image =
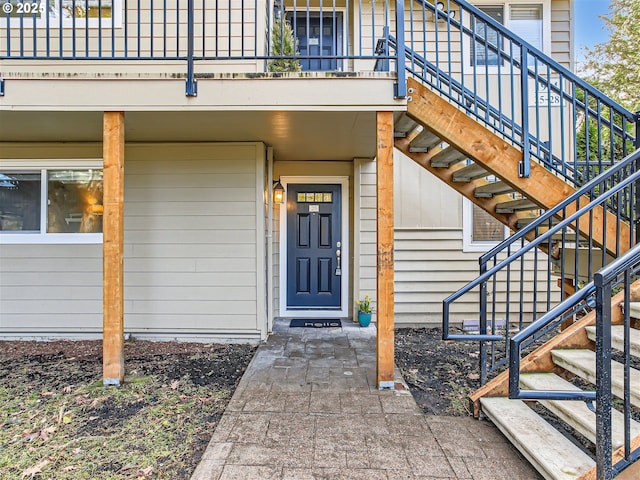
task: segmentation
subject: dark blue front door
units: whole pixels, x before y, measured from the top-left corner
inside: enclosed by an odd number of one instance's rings
[[[334,57],[342,55],[342,12],[335,12],[320,14],[320,12],[300,12],[288,20],[292,23],[298,42],[298,49],[301,57],[310,56],[317,58],[301,59],[300,63],[303,71],[331,71],[340,70],[342,62]]]
[[[339,309],[341,305],[341,280],[342,276],[341,241],[341,185],[299,184],[289,184],[287,190],[287,241],[288,249],[287,272],[287,307],[295,309]]]

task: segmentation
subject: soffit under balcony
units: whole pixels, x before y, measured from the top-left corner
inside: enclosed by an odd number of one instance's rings
[[[144,112],[125,112],[125,138],[127,143],[152,142],[229,142],[260,141],[274,148],[274,157],[279,160],[348,160],[358,157],[373,157],[375,153],[375,112],[361,111],[265,111],[189,112],[182,111]],[[0,111],[0,142],[33,144],[57,142],[74,143],[99,143],[102,139],[102,116],[101,112]]]
[[[393,78],[388,75],[299,74],[281,77],[270,75],[223,75],[198,79],[198,96],[186,97],[184,79],[96,78],[6,78],[4,97],[0,97],[0,142],[100,142],[102,138],[102,111],[125,110],[125,137],[127,142],[199,142],[260,141],[274,147],[274,155],[279,160],[340,160],[375,156],[375,111],[406,110],[406,101],[393,98]]]

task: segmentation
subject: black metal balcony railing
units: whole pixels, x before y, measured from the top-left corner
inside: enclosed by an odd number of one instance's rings
[[[0,60],[70,60],[167,61],[184,62],[188,96],[196,94],[196,67],[199,63],[249,61],[257,61],[256,71],[270,72],[272,63],[279,62],[308,70],[371,70],[384,64],[389,65],[393,58],[375,49],[391,22],[390,15],[398,10],[390,0],[308,0],[302,3],[292,0],[43,0],[28,3],[21,0],[5,0],[0,19]],[[235,73],[234,66],[230,64],[229,71]],[[359,66],[352,65],[363,60]]]

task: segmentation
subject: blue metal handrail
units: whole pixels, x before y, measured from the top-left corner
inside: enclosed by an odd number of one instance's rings
[[[593,212],[598,207],[618,207],[615,224],[608,223],[605,215],[601,245],[607,245],[607,225],[613,230],[609,235],[616,239],[616,252],[608,252],[616,256],[636,244],[636,222],[638,210],[636,181],[640,180],[640,171],[637,167],[640,160],[640,149],[588,183],[531,223],[528,227],[520,230],[480,257],[480,276],[443,300],[443,339],[448,340],[472,340],[481,342],[480,368],[481,382],[485,382],[488,374],[504,365],[509,357],[510,304],[517,301],[517,328],[522,330],[531,314],[533,323],[545,331],[535,329],[536,337],[527,341],[526,346],[551,330],[581,307],[577,304],[559,311],[563,316],[554,316],[554,324],[541,324],[550,314],[537,318],[538,302],[547,312],[553,308],[552,277],[560,278],[562,285],[569,276],[567,269],[573,267],[573,279],[584,277],[587,283],[592,280],[596,259],[606,265],[607,248],[602,248],[598,255],[593,238],[585,240],[585,247],[589,255],[586,271],[579,264],[577,252],[572,266],[562,253],[555,260],[550,256],[541,261],[548,267],[545,273],[534,267],[533,281],[523,279],[525,255],[531,253],[534,262],[539,263],[540,246],[551,253],[553,249],[553,238],[560,236],[559,243],[567,244],[567,237],[571,234],[576,251],[580,242],[577,234],[580,222],[586,222],[593,228]],[[451,334],[451,308],[454,303],[465,295],[479,291],[480,299],[479,320],[480,328],[478,334]],[[498,305],[495,299],[500,294],[505,295],[506,330],[501,334],[496,334]],[[523,296],[527,282],[533,285],[534,297],[531,301],[531,311],[525,311]],[[628,228],[630,245],[620,245],[620,228]],[[496,342],[505,342],[504,356],[496,359]],[[520,278],[514,281],[511,274],[515,266],[520,267]],[[492,284],[492,304],[487,303],[488,283]],[[485,342],[491,342],[491,362],[488,361]],[[516,299],[511,298],[510,288],[515,281]],[[567,216],[567,209],[575,205],[574,213]],[[506,290],[502,294],[498,287],[504,283]],[[545,300],[535,296],[541,294],[547,295]],[[583,206],[585,197],[591,200]],[[527,242],[527,236],[535,238]]]
[[[640,447],[631,451],[631,395],[630,372],[631,359],[630,336],[630,289],[632,281],[637,278],[640,267],[640,244],[627,253],[596,273],[594,277],[596,292],[596,429],[597,433],[596,456],[599,479],[612,479],[633,463],[640,460]],[[623,456],[615,465],[612,461],[612,431],[611,416],[612,404],[611,355],[612,351],[611,332],[612,319],[611,314],[612,288],[617,285],[621,285],[624,291],[623,316],[624,346],[623,357],[624,385],[623,389],[624,441]]]
[[[415,0],[409,4],[409,27],[405,42],[405,66],[410,74],[420,79],[468,113],[486,124],[525,152],[519,174],[528,176],[530,158],[534,158],[576,186],[580,186],[640,146],[637,134],[638,117],[577,76],[465,0],[445,0],[443,10],[424,0]],[[455,47],[443,51],[426,39],[429,33]],[[577,146],[583,135],[588,145],[597,143],[597,151],[579,150]],[[493,65],[479,63],[475,58],[493,59]],[[590,140],[592,126],[596,131],[596,141]],[[528,89],[536,96],[533,101],[527,94]],[[497,84],[497,93],[491,90],[492,84]]]
[[[630,427],[631,411],[630,364],[631,366],[630,339],[630,311],[629,304],[631,284],[640,271],[640,243],[594,274],[594,280],[551,310],[511,339],[509,369],[509,398],[524,400],[567,400],[595,402],[596,424],[596,462],[599,479],[613,479],[627,467],[640,459],[640,448],[631,451],[631,431]],[[575,390],[569,391],[535,390],[524,390],[520,388],[520,371],[521,349],[524,342],[541,334],[545,328],[566,312],[570,311],[590,297],[595,297],[596,321],[596,391]],[[611,371],[612,350],[611,333],[612,320],[611,316],[613,289],[615,285],[621,285],[624,292],[623,310],[624,344],[623,361],[625,382],[623,399],[624,431],[624,457],[614,465],[612,461],[612,428],[611,413],[613,406]]]

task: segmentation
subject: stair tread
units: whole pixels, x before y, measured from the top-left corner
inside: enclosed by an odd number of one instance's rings
[[[578,240],[579,238],[574,231],[569,231],[564,233],[564,239],[561,231],[557,232],[552,235],[552,240],[556,241],[560,241],[564,240],[566,242],[575,242],[577,238]]]
[[[611,328],[612,344],[613,348],[622,351],[624,350],[624,325],[613,325]],[[632,328],[630,330],[630,351],[631,355],[640,358],[640,330]],[[596,326],[588,326],[586,329],[589,339],[595,342],[596,336]]]
[[[495,209],[497,213],[512,213],[516,211],[533,210],[537,210],[541,208],[533,202],[525,198],[521,199],[511,200],[506,202],[502,202],[496,205]]]
[[[507,193],[516,191],[512,187],[504,182],[500,181],[491,182],[481,186],[477,187],[474,191],[474,196],[477,198],[491,198],[495,195]]]
[[[595,384],[596,360],[595,352],[587,349],[556,349],[551,352],[554,363],[590,382]],[[611,361],[611,374],[613,394],[620,398],[624,396],[623,382],[624,376],[623,366],[620,362]],[[640,408],[640,371],[633,369],[630,369],[631,403]]]
[[[640,302],[630,302],[630,316],[633,318],[640,318]]]
[[[424,129],[412,140],[409,147],[410,151],[416,153],[425,152],[442,142],[440,138],[429,130]]]
[[[443,168],[447,168],[457,163],[466,159],[466,155],[461,152],[450,146],[437,153],[430,161],[432,167]]]
[[[588,408],[584,401],[572,401],[547,400],[538,402],[566,423],[570,425],[592,442],[596,443],[596,417],[594,412]],[[579,391],[579,388],[554,373],[535,373],[531,374],[521,374],[520,381],[522,387],[533,390]],[[616,409],[612,409],[612,424],[614,448],[618,448],[624,444],[624,415]],[[640,435],[640,423],[631,420],[631,438]]]
[[[596,464],[588,455],[553,427],[523,402],[518,400],[511,400],[505,397],[486,397],[481,399],[482,410],[514,445],[545,478],[557,480],[574,479],[591,469]]]
[[[491,174],[485,169],[485,168],[477,164],[473,163],[458,170],[453,174],[452,179],[455,182],[468,182],[475,179],[485,177]]]
[[[518,228],[522,228],[527,226],[540,217],[536,215],[533,216],[523,217],[519,218],[517,222],[517,226]],[[552,225],[556,225],[561,221],[554,217],[552,219]],[[547,226],[549,222],[545,222],[544,226]]]
[[[417,122],[416,122],[407,115],[403,113],[394,123],[394,136],[397,138],[401,138],[405,137],[418,126]]]

